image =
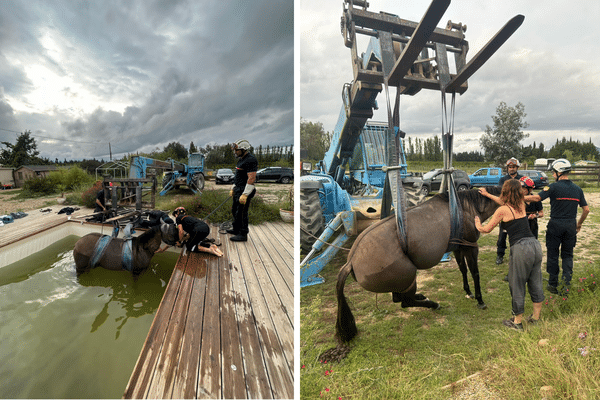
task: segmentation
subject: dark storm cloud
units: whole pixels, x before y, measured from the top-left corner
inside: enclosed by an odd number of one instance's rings
[[[199,147],[209,143],[228,143],[245,136],[254,146],[293,144],[293,1],[224,1],[86,2],[30,2],[17,3],[21,15],[33,14],[23,28],[28,33],[20,51],[14,47],[25,38],[14,40],[14,30],[0,31],[0,41],[13,43],[12,52],[27,62],[40,62],[60,76],[73,77],[78,85],[62,88],[63,95],[84,98],[76,86],[80,85],[105,102],[89,113],[76,115],[71,110],[54,108],[52,118],[37,118],[24,112],[14,112],[17,119],[40,122],[39,126],[21,128],[66,141],[55,145],[48,139],[43,145],[50,157],[80,158],[106,155],[108,141],[120,152],[150,151],[176,140],[187,146],[191,140]],[[14,91],[16,87],[28,87],[27,76],[14,62],[5,68],[0,63],[0,82],[11,97],[26,98]],[[56,56],[41,43],[43,35],[67,38],[58,51],[64,56],[56,63]],[[120,110],[111,109],[107,103],[117,103],[123,106]],[[70,144],[65,140],[80,141],[81,145]],[[0,13],[5,14],[7,7],[0,5]],[[83,142],[103,143],[96,147]],[[4,80],[18,81],[11,86]]]

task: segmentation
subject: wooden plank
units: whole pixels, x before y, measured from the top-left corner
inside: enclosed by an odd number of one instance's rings
[[[287,245],[285,248],[289,250],[289,254],[293,256],[294,242],[294,228],[293,224],[280,222],[278,223],[274,223],[264,224],[260,226],[267,229],[273,233],[275,239],[283,245]]]
[[[269,376],[274,397],[278,398],[293,397],[293,329],[289,323],[289,319],[275,291],[273,284],[268,275],[255,246],[256,237],[249,235],[252,246],[246,245],[247,255],[240,251],[240,259],[244,268],[244,272],[249,294],[249,301],[252,306],[252,310],[255,315],[256,325],[263,352],[265,363]],[[281,343],[279,337],[278,332],[281,336]]]
[[[280,252],[285,252],[281,246],[275,247],[263,229],[259,228],[255,230],[255,235],[258,240],[254,241],[258,254],[272,283],[268,285],[274,286],[280,295],[282,304],[292,305],[294,303],[293,296],[293,289],[294,279],[293,274],[289,268],[278,268],[278,265],[287,265],[293,262],[293,258],[288,256],[286,260],[281,256]]]
[[[123,398],[145,398],[150,381],[151,382],[156,362],[160,354],[164,337],[167,331],[168,322],[172,313],[179,286],[180,286],[184,274],[182,269],[186,267],[182,260],[182,255],[180,254],[170,280],[168,284],[163,298],[160,304],[141,352],[124,394]]]
[[[220,275],[220,290],[221,306],[220,310],[221,326],[222,369],[223,385],[223,398],[232,399],[248,398],[245,377],[240,340],[242,335],[239,331],[236,312],[236,304],[239,300],[239,295],[234,289],[232,280],[230,263],[224,258],[220,258],[217,264]]]
[[[261,349],[262,346],[257,329],[257,324],[261,317],[260,312],[255,310],[255,305],[251,303],[248,291],[248,283],[245,270],[251,267],[246,248],[247,244],[235,243],[230,243],[230,268],[234,289],[239,297],[236,303],[236,315],[238,322],[240,341],[240,345],[243,355],[246,384],[250,398],[273,398],[273,395]]]
[[[181,281],[174,306],[168,322],[168,326],[163,341],[163,345],[155,367],[155,370],[147,397],[152,398],[170,398],[173,388],[175,377],[175,373],[179,360],[181,344],[188,314],[188,310],[194,281],[195,267],[197,263],[193,253],[188,253],[186,265]]]
[[[194,254],[193,260],[189,260],[198,264],[195,269],[193,290],[192,291],[185,332],[182,341],[180,362],[178,366],[177,372],[172,394],[172,398],[184,398],[188,399],[196,397],[197,380],[198,376],[199,356],[202,341],[203,327],[204,306],[206,287],[208,262],[206,258],[201,258],[199,254]]]
[[[219,284],[219,270],[208,267],[207,272],[207,283],[205,299],[205,309],[203,323],[202,346],[200,354],[200,359],[198,375],[198,385],[196,394],[196,398],[200,398],[213,397],[222,398],[221,364],[220,322],[219,315],[220,307]]]
[[[294,246],[289,244],[289,238],[294,236],[278,229],[276,225],[272,227],[272,224],[266,224],[261,227],[269,243],[272,243],[277,252],[280,256],[281,260],[276,262],[276,267],[282,271],[282,275],[287,282],[289,287],[293,288],[294,282],[294,273],[293,269],[294,265]]]

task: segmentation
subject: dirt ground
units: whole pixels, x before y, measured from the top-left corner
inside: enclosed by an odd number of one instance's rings
[[[0,215],[8,214],[19,211],[23,211],[25,212],[50,207],[58,207],[57,199],[59,196],[54,195],[54,196],[31,199],[13,199],[19,191],[16,188],[11,190],[6,190],[0,191]]]
[[[32,210],[36,210],[44,208],[61,207],[56,201],[59,196],[55,195],[46,197],[31,199],[14,199],[19,189],[12,189],[10,190],[4,190],[0,191],[0,215],[8,214],[19,211],[27,212]],[[287,195],[293,187],[293,183],[288,184],[270,183],[260,183],[256,185],[257,187],[257,196],[262,197],[265,202],[270,203],[276,203],[283,200],[287,200]],[[230,185],[216,185],[214,181],[205,181],[205,190],[218,189],[227,189]]]

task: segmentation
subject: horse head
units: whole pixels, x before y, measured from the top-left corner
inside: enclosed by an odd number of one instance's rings
[[[161,220],[160,230],[161,234],[161,238],[167,245],[174,246],[178,240],[178,234],[177,225],[173,224],[166,223]]]

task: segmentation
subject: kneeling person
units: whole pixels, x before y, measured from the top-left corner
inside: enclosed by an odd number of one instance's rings
[[[182,246],[183,239],[186,233],[190,236],[186,243],[187,250],[193,252],[205,252],[213,254],[220,257],[224,255],[222,252],[216,245],[205,240],[208,236],[210,232],[209,226],[201,220],[188,215],[186,215],[186,211],[183,207],[179,207],[172,213],[176,220],[175,222],[178,228],[179,234],[178,246]],[[167,248],[159,250],[161,252],[166,250]]]

